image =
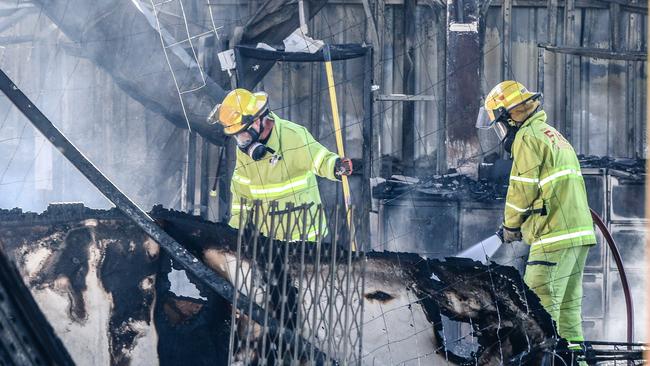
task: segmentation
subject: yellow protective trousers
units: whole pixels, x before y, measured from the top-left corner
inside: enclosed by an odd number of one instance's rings
[[[578,246],[554,251],[541,251],[530,254],[525,271],[524,281],[539,297],[543,306],[555,321],[560,336],[571,342],[584,342],[581,317],[583,292],[582,287],[582,280],[584,268],[588,252],[590,246]]]

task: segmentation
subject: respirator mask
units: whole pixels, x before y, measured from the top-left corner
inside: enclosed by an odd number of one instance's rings
[[[238,148],[252,159],[255,161],[261,160],[269,149],[259,140],[264,131],[264,119],[265,115],[260,116],[259,131],[258,131],[252,126],[252,122],[246,123],[251,125],[251,127],[239,133],[234,135]],[[253,118],[253,116],[244,116],[244,118]]]

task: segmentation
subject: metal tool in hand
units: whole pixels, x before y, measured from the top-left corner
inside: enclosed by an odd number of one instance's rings
[[[325,44],[323,48],[323,54],[325,63],[331,107],[338,154],[341,158],[345,156],[343,143],[342,132],[339,116],[336,92],[331,61],[331,57],[329,45]],[[349,207],[351,203],[350,198],[350,189],[347,175],[341,175],[341,179],[346,210],[348,211],[347,220],[348,228],[351,228],[351,220],[349,212]],[[353,238],[351,242],[351,250],[356,252],[356,244]]]

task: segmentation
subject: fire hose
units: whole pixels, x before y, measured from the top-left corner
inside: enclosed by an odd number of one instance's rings
[[[633,303],[630,288],[620,253],[616,244],[610,232],[600,216],[592,209],[590,209],[591,215],[594,222],[598,227],[603,235],[614,258],[621,282],[626,306],[627,334],[627,349],[632,349],[634,322]]]

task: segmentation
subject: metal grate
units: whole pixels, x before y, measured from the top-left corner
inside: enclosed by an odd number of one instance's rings
[[[355,236],[353,208],[346,212],[338,206],[328,215],[322,206],[305,205],[295,206],[289,204],[281,211],[275,201],[265,205],[257,200],[250,204],[242,200],[234,279],[235,292],[233,303],[237,303],[239,291],[250,299],[249,308],[254,301],[264,309],[264,324],[255,323],[233,308],[232,315],[229,364],[246,365],[250,364],[263,365],[326,364],[361,365],[362,325],[365,258],[364,253],[350,250],[352,241],[361,242]],[[281,329],[272,329],[265,320],[273,318],[279,322]],[[301,338],[315,346],[309,349],[301,347]],[[347,227],[346,215],[350,215],[350,228]],[[284,240],[278,240],[278,233],[282,233]]]

